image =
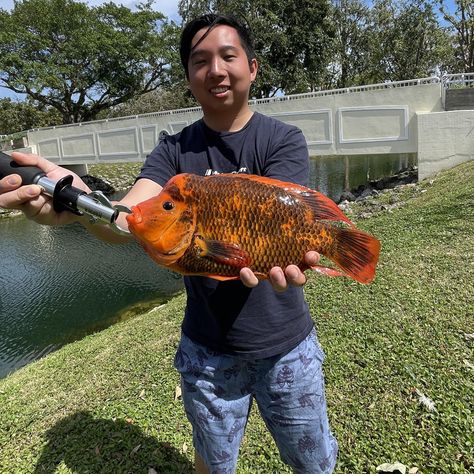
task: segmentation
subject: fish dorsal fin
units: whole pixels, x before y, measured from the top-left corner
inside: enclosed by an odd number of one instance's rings
[[[255,175],[239,174],[232,174],[233,178],[244,179],[254,181],[284,189],[284,190],[293,195],[303,202],[312,209],[315,219],[322,220],[327,220],[348,223],[351,227],[355,227],[348,217],[342,212],[335,202],[323,194],[310,188],[296,184],[282,181],[277,179]]]
[[[305,189],[303,192],[296,191],[300,198],[313,210],[315,218],[321,220],[326,220],[342,222],[346,223],[352,227],[355,227],[351,220],[343,213],[336,203],[322,193],[309,189]]]

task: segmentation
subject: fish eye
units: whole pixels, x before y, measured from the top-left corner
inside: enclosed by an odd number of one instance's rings
[[[167,201],[163,203],[163,208],[165,211],[169,211],[173,209],[175,207],[173,202],[169,201]]]

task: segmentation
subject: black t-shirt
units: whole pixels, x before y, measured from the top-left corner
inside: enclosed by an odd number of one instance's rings
[[[220,282],[206,277],[184,277],[187,294],[187,303],[182,329],[189,338],[215,351],[252,358],[269,357],[290,350],[305,338],[314,326],[301,288],[290,288],[282,293],[275,292],[268,281],[261,281],[256,288],[249,289],[239,281]],[[302,132],[297,128],[255,112],[244,128],[236,132],[217,132],[209,129],[201,119],[185,128],[178,134],[165,137],[147,158],[138,179],[148,178],[163,186],[173,176],[180,173],[191,173],[199,175],[234,172],[261,175],[304,185],[308,185],[309,165],[307,146]]]

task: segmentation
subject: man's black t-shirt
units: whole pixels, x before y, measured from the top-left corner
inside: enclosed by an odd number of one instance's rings
[[[275,292],[268,281],[262,281],[253,289],[246,288],[240,281],[219,282],[208,277],[184,277],[187,294],[187,303],[182,330],[192,340],[216,351],[252,358],[265,358],[290,350],[305,338],[314,326],[301,288],[292,287],[281,293]],[[308,152],[304,137],[300,129],[255,112],[244,128],[236,132],[217,132],[210,129],[200,120],[183,129],[180,133],[165,138],[147,158],[138,179],[148,178],[163,186],[173,176],[180,173],[190,173],[201,175],[235,172],[260,175],[300,184],[307,185],[309,170]]]

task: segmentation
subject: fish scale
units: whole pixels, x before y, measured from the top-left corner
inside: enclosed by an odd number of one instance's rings
[[[262,186],[258,183],[235,180],[232,176],[218,180],[208,180],[205,187],[201,185],[202,178],[194,175],[190,177],[188,198],[190,203],[194,201],[202,210],[199,215],[199,221],[196,233],[204,236],[208,239],[231,243],[238,243],[239,247],[253,257],[249,268],[256,272],[265,274],[274,266],[286,266],[290,263],[295,263],[303,267],[303,257],[312,244],[319,246],[316,241],[321,234],[319,228],[323,225],[306,221],[305,216],[306,208],[302,205],[285,205],[287,193],[283,191],[276,194],[271,186]],[[192,244],[177,264],[191,273],[215,273],[225,275],[238,275],[241,268],[216,262],[207,258],[198,258],[199,252]],[[282,229],[282,225],[299,229],[294,239],[290,239]],[[235,206],[235,196],[246,203],[246,206]],[[272,247],[276,248],[273,253],[268,253],[267,249]],[[225,225],[215,225],[222,221]]]
[[[261,278],[265,278],[272,267],[279,266],[283,268],[291,264],[296,264],[303,270],[308,268],[304,261],[305,254],[312,249],[330,258],[342,271],[338,272],[326,267],[314,268],[328,275],[344,274],[364,283],[373,278],[380,248],[379,240],[356,228],[333,201],[320,193],[301,186],[272,179],[250,175],[224,174],[205,177],[188,174],[174,176],[166,185],[159,195],[132,208],[132,214],[127,217],[130,231],[134,234],[155,261],[183,274],[192,275],[206,275],[217,279],[238,278],[242,266],[248,266]],[[340,222],[346,222],[346,228],[340,226]]]

